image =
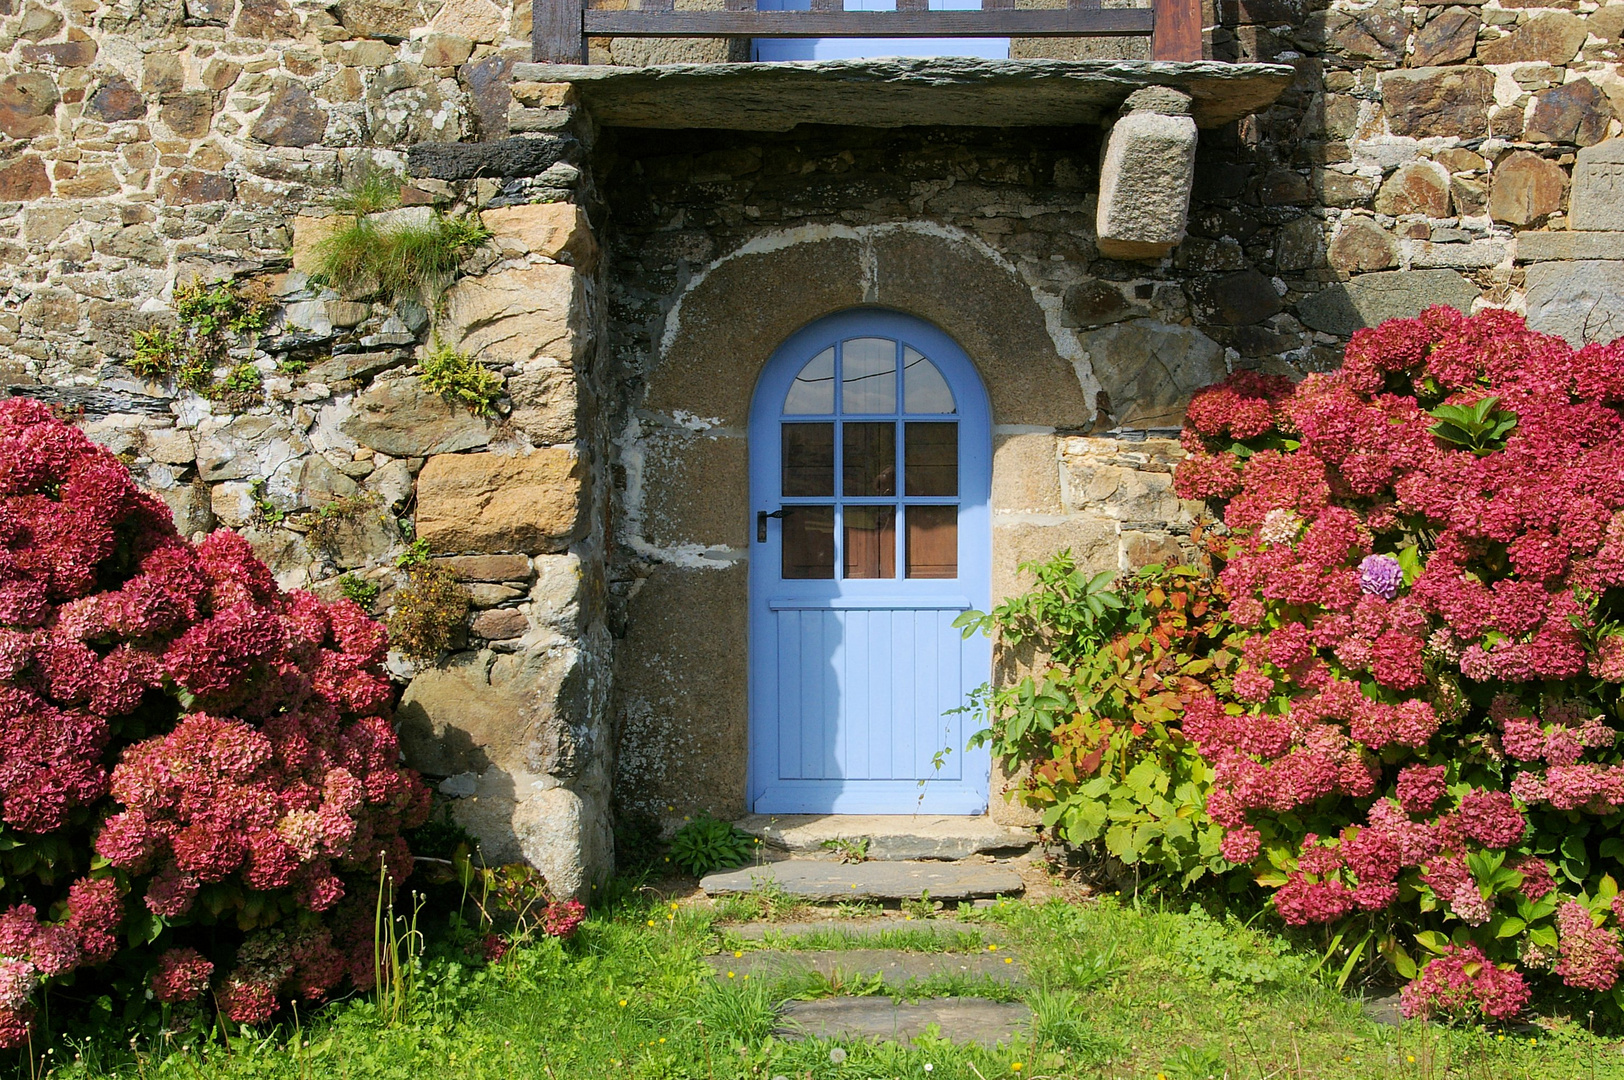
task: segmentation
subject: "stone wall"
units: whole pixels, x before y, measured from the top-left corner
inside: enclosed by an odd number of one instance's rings
[[[608,641],[603,618],[602,490],[592,427],[603,313],[599,250],[577,193],[591,189],[575,165],[518,155],[523,174],[452,183],[425,175],[402,189],[403,208],[376,215],[380,229],[480,211],[494,236],[440,289],[392,300],[366,288],[342,295],[308,276],[318,242],[348,221],[330,198],[371,170],[401,172],[406,149],[481,139],[500,153],[508,133],[511,64],[528,56],[528,8],[477,0],[316,3],[240,0],[118,6],[0,1],[0,201],[0,373],[10,392],[36,395],[82,414],[84,426],[163,497],[189,535],[227,526],[245,533],[285,586],[337,597],[345,579],[380,589],[374,611],[386,616],[408,579],[396,564],[415,534],[469,594],[471,617],[436,663],[390,657],[404,694],[398,716],[410,762],[438,782],[457,819],[481,837],[488,861],[531,860],[562,893],[582,893],[610,867]],[[227,366],[251,365],[263,385],[253,392],[201,395],[132,371],[135,331],[173,326],[173,289],[193,281],[227,281],[272,303],[270,325],[233,348]],[[436,342],[476,355],[503,383],[495,414],[485,418],[422,387],[417,363]]]
[[[240,528],[289,584],[333,595],[346,572],[378,585],[384,614],[404,581],[394,563],[416,530],[475,605],[463,643],[421,669],[397,659],[404,741],[495,859],[529,857],[564,891],[582,891],[610,862],[610,775],[625,805],[663,815],[743,809],[745,562],[749,541],[744,429],[753,377],[780,341],[812,318],[857,303],[891,304],[947,328],[981,367],[994,406],[996,591],[1018,587],[1015,563],[1070,545],[1096,567],[1129,567],[1178,553],[1192,511],[1171,496],[1172,434],[1190,390],[1238,366],[1296,374],[1333,367],[1353,329],[1435,303],[1509,306],[1575,341],[1624,333],[1624,156],[1619,153],[1623,4],[1219,0],[1211,15],[1213,57],[1293,63],[1299,79],[1275,106],[1224,131],[1203,131],[1188,237],[1169,258],[1148,263],[1102,258],[1095,242],[1098,129],[814,129],[783,135],[595,130],[563,84],[512,81],[529,50],[525,0],[174,0],[118,5],[0,0],[0,372],[7,386],[72,408],[170,504],[186,532]],[[398,220],[478,211],[498,236],[465,264],[443,299],[342,295],[308,280],[313,245],[337,223],[330,195],[376,168],[410,174]],[[197,278],[260,291],[277,305],[268,331],[233,354],[263,374],[263,399],[200,396],[132,372],[134,331],[172,324],[174,287]],[[422,389],[418,365],[435,338],[480,356],[505,381],[497,416],[484,420]],[[695,43],[593,43],[595,60],[688,59]],[[704,58],[736,56],[737,48],[700,42]]]

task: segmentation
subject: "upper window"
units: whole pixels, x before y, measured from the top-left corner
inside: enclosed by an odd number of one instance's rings
[[[892,57],[970,57],[988,59],[1005,59],[1009,57],[1009,38],[775,38],[754,40],[752,58],[761,61],[798,61]],[[756,10],[791,11],[811,11],[811,0],[756,0]],[[844,0],[843,11],[896,11],[896,0]],[[927,0],[928,10],[982,10],[982,0]]]
[[[950,415],[956,413],[956,403],[945,378],[927,357],[906,344],[885,338],[853,338],[819,352],[799,371],[786,396],[783,409],[784,415],[836,415],[836,386],[839,390],[838,414],[848,415]]]

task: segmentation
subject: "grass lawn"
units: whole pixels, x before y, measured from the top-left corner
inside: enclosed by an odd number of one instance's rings
[[[783,900],[759,895],[716,904],[676,904],[643,892],[596,911],[567,945],[549,940],[515,949],[493,966],[458,962],[449,946],[430,946],[404,1015],[389,1020],[371,998],[339,1002],[273,1031],[232,1033],[230,1044],[180,1050],[160,1036],[133,1054],[128,1044],[73,1043],[46,1059],[50,1075],[78,1078],[349,1078],[555,1080],[626,1077],[654,1080],[864,1080],[1026,1080],[1059,1077],[1165,1080],[1307,1078],[1519,1078],[1559,1080],[1624,1077],[1624,1042],[1587,1035],[1582,1024],[1555,1019],[1511,1032],[1375,1025],[1315,973],[1316,957],[1291,951],[1273,937],[1196,914],[1167,913],[1109,898],[1079,903],[1009,903],[959,913],[987,931],[945,937],[953,949],[1007,948],[1026,965],[1031,989],[969,985],[928,989],[1026,998],[1038,1016],[1033,1035],[995,1049],[962,1048],[928,1037],[911,1046],[774,1039],[773,1006],[789,992],[808,997],[832,990],[814,980],[792,987],[713,977],[702,956],[761,947],[727,931],[727,922],[784,914]],[[878,942],[830,932],[808,942],[815,947],[943,948],[899,920],[899,931]]]

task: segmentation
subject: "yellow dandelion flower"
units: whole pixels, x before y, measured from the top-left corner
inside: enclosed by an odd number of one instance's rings
[[[988,951],[997,951],[998,947],[997,944],[990,944],[986,947]]]
[[[646,921],[648,926],[652,927],[656,925],[654,919],[650,919]]]
[[[742,951],[736,949],[733,954],[735,958],[742,958]]]
[[[1020,1062],[1013,1062],[1010,1067],[1013,1072],[1020,1072],[1024,1064]],[[1164,1076],[1161,1080],[1165,1080]]]
[[[736,977],[736,973],[731,970],[727,972],[727,977],[731,979]]]
[[[627,1007],[628,1003],[627,999],[620,999],[618,1003],[620,1007]]]
[[[664,1043],[666,1042],[666,1038],[661,1036],[658,1040],[659,1043]]]
[[[1407,1055],[1407,1063],[1415,1063],[1416,1059],[1413,1055]]]
[[[1007,964],[1013,964],[1013,958],[1009,957],[1005,957],[1003,962]]]

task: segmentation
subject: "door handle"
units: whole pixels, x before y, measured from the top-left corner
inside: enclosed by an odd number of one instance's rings
[[[758,543],[767,543],[767,522],[769,518],[783,518],[786,512],[782,508],[774,512],[762,511],[757,511],[757,522],[756,539]]]

